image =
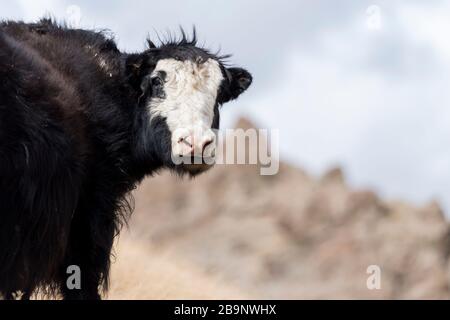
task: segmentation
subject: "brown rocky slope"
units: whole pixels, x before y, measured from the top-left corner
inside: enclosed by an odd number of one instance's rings
[[[279,174],[272,176],[260,176],[256,166],[236,165],[219,165],[209,172],[193,180],[184,180],[166,173],[146,180],[135,193],[136,210],[130,223],[130,233],[124,235],[126,246],[119,246],[117,253],[119,263],[113,266],[111,298],[196,298],[202,290],[209,291],[208,298],[272,298],[281,299],[324,298],[391,298],[395,299],[416,298],[450,298],[449,281],[449,227],[439,206],[434,203],[418,208],[403,202],[386,202],[370,191],[352,190],[347,185],[340,169],[333,169],[318,180],[299,169],[281,162]],[[174,274],[171,285],[155,284],[156,275],[150,275],[148,270],[155,262],[142,266],[139,272],[135,267],[137,262],[161,260],[161,251],[165,254],[164,262],[176,264],[181,258],[189,267],[186,276],[178,276],[178,272],[164,267],[157,269],[162,279],[168,272]],[[369,290],[366,285],[367,267],[376,264],[381,270],[381,289]],[[123,285],[129,274],[138,275],[140,286],[146,288],[141,295],[134,285]],[[152,248],[138,251],[130,262],[124,257],[131,252],[136,252],[136,247]],[[167,290],[169,285],[175,288],[168,294],[155,292]],[[239,126],[248,127],[248,123],[241,121]],[[214,285],[206,285],[212,278]],[[187,287],[192,290],[177,290]]]

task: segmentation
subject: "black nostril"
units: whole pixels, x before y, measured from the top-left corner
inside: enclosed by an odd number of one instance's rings
[[[206,142],[205,143],[203,146],[202,152],[204,152],[207,147],[213,143],[213,140],[210,140]]]
[[[192,144],[184,138],[179,138],[178,143],[183,143],[187,145],[192,148]]]

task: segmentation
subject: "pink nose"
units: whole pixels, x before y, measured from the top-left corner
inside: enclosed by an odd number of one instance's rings
[[[189,135],[178,139],[179,149],[181,154],[179,155],[186,156],[190,155],[192,156],[207,157],[212,155],[206,155],[205,152],[206,148],[214,142],[214,138],[211,136],[196,137],[193,135]]]

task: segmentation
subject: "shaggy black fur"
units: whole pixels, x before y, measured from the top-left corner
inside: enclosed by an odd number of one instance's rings
[[[25,299],[38,290],[51,295],[61,293],[65,299],[98,299],[102,289],[107,290],[111,251],[114,239],[131,209],[126,196],[144,177],[162,168],[170,168],[181,174],[189,172],[172,164],[170,134],[164,119],[158,118],[150,122],[146,105],[156,92],[147,78],[160,58],[170,57],[180,59],[214,58],[219,61],[225,78],[218,94],[214,127],[219,125],[219,105],[235,98],[251,84],[251,76],[246,70],[235,68],[227,68],[220,57],[196,46],[195,36],[189,41],[183,31],[181,40],[168,40],[157,47],[149,40],[149,50],[136,54],[121,53],[113,40],[101,32],[71,29],[44,18],[37,23],[6,22],[0,23],[0,296],[13,299],[19,290]],[[66,268],[70,265],[79,265],[82,273],[81,290],[69,290],[66,286]]]

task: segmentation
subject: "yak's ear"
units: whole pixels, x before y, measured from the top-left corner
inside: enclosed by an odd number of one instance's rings
[[[252,82],[252,75],[246,70],[242,68],[228,68],[226,71],[229,83],[229,88],[230,100],[236,99],[241,94],[248,89]]]

